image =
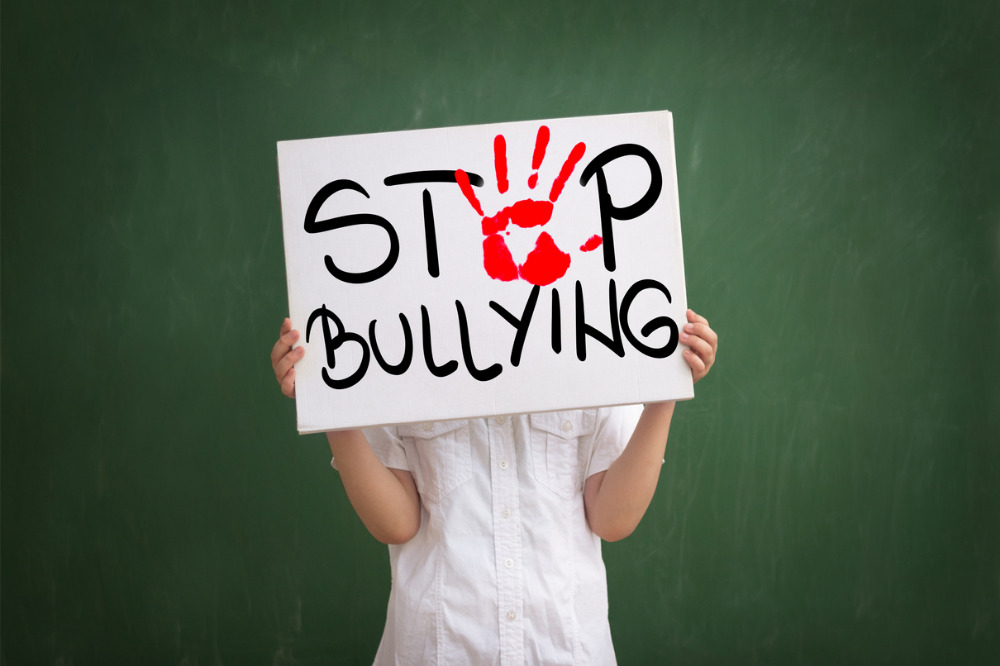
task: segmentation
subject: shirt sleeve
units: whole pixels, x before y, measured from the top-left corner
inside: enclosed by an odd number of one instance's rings
[[[598,410],[598,419],[595,431],[589,466],[585,474],[585,478],[608,469],[613,462],[618,458],[626,446],[638,422],[643,410],[643,405],[634,405],[602,408]]]
[[[363,433],[370,447],[385,467],[409,471],[409,466],[407,461],[404,447],[395,427],[385,426],[363,429]],[[331,458],[331,465],[334,469],[338,469],[335,459]]]

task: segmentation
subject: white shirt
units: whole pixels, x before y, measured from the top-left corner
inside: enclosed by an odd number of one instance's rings
[[[633,406],[465,420],[365,429],[365,436],[385,466],[411,471],[421,498],[421,525],[416,535],[406,544],[389,546],[392,581],[386,624],[374,664],[504,664],[615,664],[608,618],[606,577],[599,538],[589,528],[584,511],[583,486],[588,476],[607,469],[625,447],[643,408]]]

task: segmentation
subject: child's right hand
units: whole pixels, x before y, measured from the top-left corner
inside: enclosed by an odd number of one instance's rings
[[[292,348],[299,338],[298,331],[292,330],[290,318],[285,318],[281,326],[279,338],[271,352],[272,367],[283,394],[291,398],[295,398],[295,372],[294,365],[305,355],[302,347]]]

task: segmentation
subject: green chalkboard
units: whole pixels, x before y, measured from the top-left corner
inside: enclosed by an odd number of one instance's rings
[[[674,114],[689,303],[708,316],[722,339],[716,370],[678,410],[654,503],[634,536],[606,547],[613,635],[621,664],[999,663],[1000,659],[1000,444],[1000,5],[994,2],[722,2],[319,2],[186,0],[161,3],[8,0],[3,5],[0,389],[2,426],[2,664],[363,664],[371,661],[381,631],[389,585],[387,551],[367,534],[348,504],[322,436],[296,436],[293,404],[280,395],[266,357],[287,309],[275,158],[277,140],[478,123],[666,109]]]

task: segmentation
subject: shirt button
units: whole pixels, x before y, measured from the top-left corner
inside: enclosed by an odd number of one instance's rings
[[[499,463],[499,467],[504,470],[508,468],[508,462],[505,460],[501,460]]]
[[[565,432],[569,432],[572,428],[573,427],[571,422],[567,420],[563,422],[562,427],[562,428]]]
[[[504,424],[506,420],[504,416],[500,416],[495,419],[496,423],[500,425]]]
[[[509,610],[506,615],[506,617],[509,621],[513,621],[515,620],[517,616],[515,611],[513,610]]]
[[[504,562],[505,567],[509,569],[513,567],[514,566],[514,562],[511,558],[507,558]]]
[[[433,427],[431,423],[423,423],[422,425],[422,429],[426,432],[427,432],[431,431]]]
[[[510,510],[505,508],[506,509],[503,509],[501,514],[503,518],[510,518],[511,514]]]

